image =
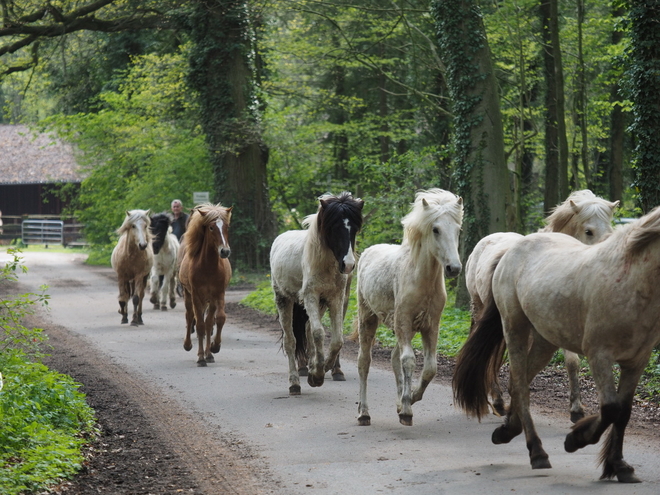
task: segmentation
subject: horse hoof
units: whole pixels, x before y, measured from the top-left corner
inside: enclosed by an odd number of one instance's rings
[[[572,423],[577,423],[577,422],[585,417],[585,413],[582,411],[578,412],[571,412],[570,415],[570,419]]]
[[[150,301],[152,304],[157,305],[158,301],[157,294],[156,296],[155,294],[150,297]]]
[[[197,366],[200,367],[206,367],[207,365],[207,364],[206,360],[202,359],[198,361],[197,362]]]
[[[412,415],[400,414],[399,415],[399,420],[402,425],[407,426],[413,426],[413,422]]]
[[[539,456],[535,458],[531,459],[531,465],[532,469],[551,469],[552,467],[550,463],[547,455],[543,456]]]
[[[634,468],[628,466],[627,468],[621,469],[617,471],[616,475],[619,482],[624,483],[639,483],[642,481],[634,475]]]
[[[155,310],[159,310],[160,309],[160,305],[155,303],[153,306],[154,311]]]
[[[192,348],[192,343],[186,344],[185,342],[183,346],[183,347],[185,351],[190,351]]]
[[[293,396],[300,395],[301,395],[301,389],[300,385],[293,385],[289,387],[289,395]]]
[[[122,318],[121,323],[122,324],[126,324],[128,323],[128,319],[126,318]]]
[[[333,381],[346,381],[345,375],[344,375],[343,371],[339,370],[332,374]]]
[[[138,327],[139,325],[139,323],[135,321],[133,321],[132,323],[131,321],[131,326]]]
[[[574,435],[570,432],[566,437],[565,439],[564,446],[566,452],[571,453],[576,452],[580,447],[575,439]]]
[[[211,352],[213,353],[217,353],[219,352],[221,348],[221,344],[212,344],[211,347]]]
[[[369,426],[371,425],[371,421],[370,416],[360,416],[358,419],[358,425],[361,426]]]
[[[214,363],[215,361],[214,357],[210,354],[207,357],[206,355],[205,361],[208,363]]]
[[[323,385],[324,381],[324,377],[322,374],[320,378],[315,378],[314,376],[310,374],[307,378],[308,378],[308,384],[312,387],[319,387]]]
[[[308,368],[305,366],[300,368],[299,367],[298,372],[299,376],[304,377],[308,376]]]
[[[502,417],[506,416],[507,412],[506,408],[504,405],[503,401],[496,401],[491,405],[493,412],[494,416]]]
[[[508,428],[504,425],[502,425],[494,430],[491,440],[494,445],[509,443],[513,437],[510,432]]]
[[[170,299],[170,308],[173,309],[176,307],[176,302],[173,298],[171,301]]]

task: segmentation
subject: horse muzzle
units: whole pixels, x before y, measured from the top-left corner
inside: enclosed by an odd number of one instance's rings
[[[139,249],[141,250],[145,250],[147,248],[148,244],[149,243],[140,243],[139,245]]]
[[[462,268],[462,264],[453,265],[455,264],[447,264],[444,269],[445,275],[448,278],[454,278],[458,276],[461,272]]]
[[[227,248],[222,248],[219,250],[219,254],[221,258],[225,259],[229,257],[231,253],[231,249]]]
[[[344,262],[340,263],[340,273],[346,275],[352,273],[355,267],[355,263],[347,263]]]

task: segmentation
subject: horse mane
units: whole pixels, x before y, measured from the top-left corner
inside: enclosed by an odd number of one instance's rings
[[[151,216],[151,221],[156,224],[159,223],[163,222],[167,222],[168,226],[172,224],[174,219],[172,214],[164,211],[165,212],[158,213]]]
[[[416,193],[415,200],[411,206],[411,210],[401,221],[404,228],[403,240],[402,244],[409,244],[411,248],[411,255],[413,262],[417,262],[421,252],[423,237],[431,231],[431,227],[439,217],[447,214],[460,225],[463,218],[463,207],[459,197],[453,193],[437,188],[426,190],[421,190]],[[425,201],[428,206],[423,205]]]
[[[331,244],[330,240],[331,228],[344,218],[348,219],[351,224],[356,226],[358,232],[361,229],[363,220],[362,215],[362,208],[364,203],[360,198],[355,198],[348,192],[345,191],[336,196],[327,193],[319,198],[320,202],[316,217],[317,231],[323,244],[327,246]]]
[[[151,221],[149,215],[149,210],[133,209],[135,210],[128,210],[126,215],[121,226],[116,231],[120,236],[129,231],[131,227],[134,223],[140,219],[143,219],[146,223],[147,227],[150,225]],[[150,241],[152,236],[151,232],[149,228],[147,228],[147,237]]]
[[[610,220],[613,209],[617,203],[613,203],[606,200],[595,195],[592,191],[586,189],[571,193],[565,201],[553,209],[551,214],[545,219],[546,227],[542,228],[539,232],[561,232],[570,235],[576,234],[568,227],[574,227],[583,224],[589,218],[597,217],[606,222]]]
[[[193,256],[197,255],[201,249],[204,239],[204,231],[207,226],[214,223],[220,218],[225,222],[229,223],[231,216],[231,208],[225,207],[219,204],[204,203],[196,206],[192,209],[187,222],[186,234],[186,250]]]
[[[660,207],[655,207],[651,212],[632,223],[616,229],[612,237],[621,235],[625,237],[625,251],[631,255],[636,255],[646,248],[650,243],[660,238]]]

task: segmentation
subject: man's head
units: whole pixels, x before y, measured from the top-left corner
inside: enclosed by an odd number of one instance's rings
[[[177,217],[181,214],[182,210],[182,202],[178,199],[176,199],[171,202],[171,209],[175,216],[176,217]]]

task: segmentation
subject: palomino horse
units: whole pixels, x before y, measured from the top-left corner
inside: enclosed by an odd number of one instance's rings
[[[153,262],[153,253],[151,245],[151,235],[149,231],[150,222],[149,210],[128,210],[122,225],[117,231],[120,237],[111,255],[111,264],[118,276],[120,313],[122,317],[121,324],[128,323],[128,299],[132,298],[134,310],[131,325],[136,326],[143,324],[142,315],[142,303],[149,275]]]
[[[215,362],[212,353],[219,352],[221,344],[221,332],[226,320],[225,305],[225,292],[231,278],[232,270],[228,258],[231,252],[228,240],[228,233],[232,208],[219,205],[204,204],[196,206],[191,212],[186,232],[179,253],[180,264],[179,271],[179,278],[184,290],[184,299],[186,311],[186,335],[184,341],[184,349],[188,351],[192,349],[191,336],[196,326],[198,341],[197,365],[201,367],[206,366],[208,362]],[[215,323],[217,332],[211,344],[211,337]]]
[[[445,277],[457,277],[462,267],[458,252],[459,237],[463,214],[463,199],[440,189],[417,192],[412,210],[402,221],[404,229],[402,245],[379,244],[369,247],[362,254],[358,269],[358,324],[359,344],[358,367],[360,382],[358,424],[371,425],[367,397],[367,381],[376,330],[381,321],[394,331],[397,341],[391,359],[397,386],[397,410],[401,424],[412,426],[412,404],[422,399],[425,390],[437,372],[436,351],[440,319],[446,300]],[[424,365],[418,386],[412,388],[412,377],[415,367],[415,357],[411,342],[415,332],[420,332],[423,345]]]
[[[175,287],[176,289],[177,260],[179,245],[178,239],[172,232],[173,216],[168,213],[164,212],[151,216],[151,231],[153,235],[152,245],[154,254],[154,262],[151,274],[151,295],[150,302],[154,305],[154,309],[167,310],[167,300],[169,295],[169,303],[171,308],[175,308],[176,304]]]
[[[524,430],[533,469],[551,468],[548,457],[537,434],[529,409],[529,383],[549,361],[557,348],[561,347],[586,356],[599,394],[600,412],[577,422],[564,440],[565,451],[571,452],[590,444],[596,444],[608,427],[612,426],[601,452],[600,460],[604,465],[601,479],[617,478],[620,482],[638,482],[633,468],[623,460],[622,449],[625,429],[630,418],[635,389],[653,349],[660,341],[660,286],[657,279],[660,268],[660,207],[632,223],[615,230],[611,236],[594,246],[585,246],[575,239],[559,234],[532,234],[519,241],[502,256],[493,275],[492,294],[458,357],[453,381],[456,403],[471,415],[482,416],[488,411],[488,389],[501,359],[501,341],[505,340],[509,355],[511,380],[511,405],[503,425],[494,430],[492,441],[497,444],[507,443]],[[620,368],[618,390],[612,368],[616,362]]]
[[[305,218],[303,224],[308,229],[285,232],[276,238],[271,248],[270,257],[272,284],[283,334],[284,347],[289,363],[289,395],[300,395],[301,391],[296,359],[301,363],[309,361],[308,384],[313,387],[323,386],[325,372],[333,369],[343,343],[343,322],[345,314],[345,304],[350,276],[356,264],[355,238],[362,225],[362,210],[364,202],[343,191],[339,196],[327,195],[321,197],[318,212]],[[321,319],[327,309],[331,323],[331,340],[327,360],[324,355],[325,332]]]
[[[589,190],[583,190],[572,193],[561,205],[556,207],[546,220],[546,227],[539,232],[560,232],[571,236],[588,245],[597,243],[612,232],[612,216],[619,202],[610,202],[596,196]],[[524,236],[511,232],[492,234],[483,238],[476,246],[466,262],[466,285],[471,297],[473,321],[481,311],[485,301],[491,297],[491,285],[495,260],[501,258],[504,252],[517,243]],[[575,423],[585,415],[581,400],[578,375],[580,362],[577,354],[564,350],[564,356],[569,379],[570,393],[570,418]],[[492,407],[495,414],[502,416],[506,411],[497,375],[491,387]]]

